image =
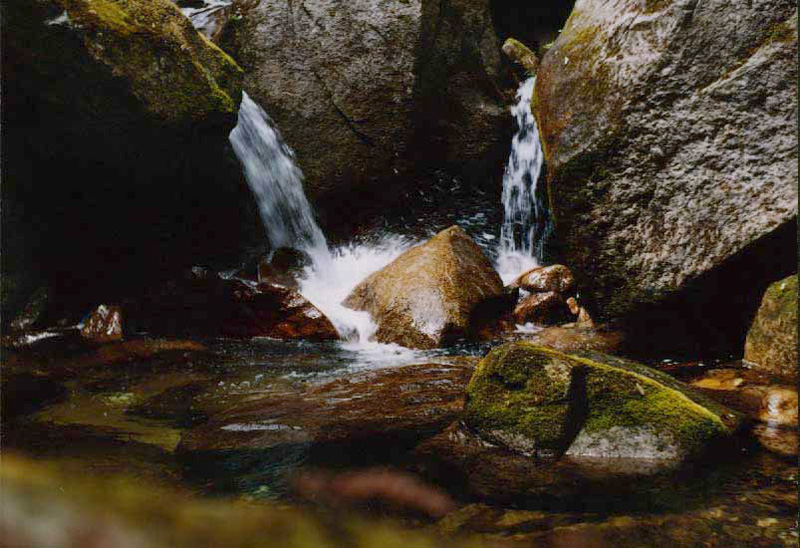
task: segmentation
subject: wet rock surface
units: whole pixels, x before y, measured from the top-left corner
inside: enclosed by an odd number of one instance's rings
[[[89,342],[98,344],[122,340],[123,336],[123,315],[120,306],[99,305],[83,322],[80,332],[82,337]]]
[[[433,348],[449,344],[461,338],[477,339],[484,325],[496,322],[506,311],[507,303],[500,278],[489,261],[480,249],[460,227],[454,226],[441,232],[426,243],[408,250],[387,266],[370,276],[358,285],[344,303],[348,307],[369,312],[378,326],[375,339],[382,342],[392,342],[413,348]]]
[[[798,345],[797,308],[798,288],[798,277],[795,275],[771,284],[765,293],[747,336],[744,351],[744,359],[754,364],[757,369],[785,377],[797,381]]]
[[[443,429],[460,415],[463,406],[464,388],[472,372],[472,367],[432,364],[411,366],[359,375],[297,391],[280,390],[260,395],[211,417],[207,423],[185,432],[177,449],[179,457],[187,466],[190,474],[201,477],[220,462],[234,462],[248,470],[252,477],[236,481],[266,482],[276,488],[285,485],[288,473],[299,464],[332,466],[368,464],[401,455],[420,441]],[[218,478],[214,480],[221,488],[230,478]]]
[[[796,5],[780,0],[755,5],[720,2],[658,3],[645,7],[633,1],[611,5],[595,0],[579,1],[559,37],[543,59],[537,79],[534,104],[546,158],[550,192],[563,253],[595,310],[609,318],[637,316],[650,307],[649,321],[642,334],[656,325],[666,327],[665,310],[679,311],[674,326],[692,324],[691,330],[717,343],[736,355],[741,330],[747,328],[751,306],[740,288],[751,287],[754,294],[771,282],[796,270],[797,138],[795,129],[796,95],[791,84],[797,77]],[[730,264],[745,252],[750,254],[748,260]]]
[[[703,397],[667,375],[634,362],[590,352],[583,352],[572,356],[526,343],[509,343],[495,349],[481,362],[470,382],[464,418],[466,423],[488,440],[524,454],[546,457],[567,456],[680,461],[701,455],[715,443],[729,438],[741,426],[741,416]]]
[[[522,274],[510,285],[513,287],[520,287],[531,292],[555,292],[562,295],[567,295],[574,285],[574,277],[569,268],[563,265],[552,265],[544,267],[538,267]]]

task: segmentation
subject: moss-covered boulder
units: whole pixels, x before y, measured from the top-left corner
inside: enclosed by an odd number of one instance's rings
[[[162,278],[196,262],[234,261],[249,234],[259,236],[257,215],[235,159],[228,151],[228,135],[236,123],[243,73],[237,62],[199,33],[170,0],[36,0],[3,2],[3,147],[2,224],[3,248],[14,252],[3,255],[3,316],[21,307],[36,287],[52,287],[54,303],[84,312],[98,302],[112,302],[131,295],[131,287]]]
[[[353,309],[368,311],[378,326],[375,337],[379,342],[396,343],[413,348],[435,348],[462,338],[478,338],[483,327],[497,319],[508,304],[504,295],[502,281],[490,262],[473,240],[459,226],[453,226],[436,235],[430,240],[405,252],[394,261],[359,284],[345,301],[345,305]]]
[[[5,45],[17,55],[13,69],[24,70],[25,84],[37,85],[36,79],[51,77],[46,87],[34,90],[45,100],[67,103],[86,110],[87,114],[110,114],[121,98],[103,96],[90,88],[86,94],[76,95],[76,90],[106,80],[114,80],[124,85],[127,98],[164,123],[181,122],[210,123],[215,118],[225,124],[233,123],[240,99],[243,72],[231,58],[197,31],[170,0],[37,0],[30,2],[12,2],[3,9],[8,24],[14,24]]]
[[[796,380],[798,372],[798,276],[794,275],[770,285],[765,294],[747,337],[745,345],[744,359],[756,365],[758,369]]]
[[[734,3],[723,0],[691,2],[577,0],[571,16],[539,67],[533,102],[546,160],[549,192],[564,260],[573,270],[582,295],[600,318],[626,318],[653,342],[652,333],[664,333],[664,342],[676,340],[665,328],[689,326],[688,334],[725,343],[724,353],[740,351],[752,311],[742,314],[742,287],[757,287],[789,268],[796,269],[796,218],[798,207],[797,135],[796,128],[797,94],[792,83],[797,81],[797,5],[789,0],[768,0],[760,4]],[[674,322],[668,322],[665,314],[681,306]],[[731,264],[745,253],[753,253],[747,260]],[[770,238],[780,232],[779,244]]]
[[[617,458],[680,460],[699,455],[712,442],[727,438],[739,427],[741,416],[707,399],[665,374],[637,363],[597,353],[585,352],[569,355],[528,343],[510,343],[495,349],[481,362],[469,384],[465,412],[465,422],[485,438],[526,454],[545,457],[559,456]]]

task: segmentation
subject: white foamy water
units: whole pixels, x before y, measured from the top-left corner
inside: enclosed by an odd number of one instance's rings
[[[552,229],[545,218],[546,205],[537,201],[536,190],[544,159],[537,126],[530,105],[535,83],[535,77],[531,77],[521,84],[516,96],[517,102],[511,109],[511,113],[515,120],[517,131],[512,140],[511,150],[503,179],[502,203],[504,208],[504,220],[501,228],[498,257],[496,261],[496,267],[504,283],[509,283],[518,275],[540,264],[542,257],[544,241]]]
[[[362,347],[379,344],[369,342],[377,328],[368,313],[347,308],[341,304],[357,285],[368,276],[387,265],[411,246],[411,242],[403,238],[395,236],[387,236],[377,243],[371,244],[350,244],[337,248],[331,253],[324,268],[320,268],[318,261],[314,261],[310,266],[306,267],[300,280],[300,293],[326,314],[342,337],[350,343],[356,343]]]

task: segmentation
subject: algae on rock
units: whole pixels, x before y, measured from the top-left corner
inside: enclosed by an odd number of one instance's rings
[[[465,413],[466,424],[491,441],[500,443],[514,450],[538,456],[557,456],[564,453],[578,457],[594,457],[681,460],[698,455],[712,442],[729,436],[738,428],[741,418],[735,413],[707,399],[665,374],[637,363],[593,352],[582,352],[569,355],[528,343],[507,343],[493,350],[479,365],[469,385]]]
[[[746,361],[756,364],[757,368],[782,376],[797,379],[798,355],[798,278],[797,274],[771,284],[766,292],[746,339],[744,357]]]

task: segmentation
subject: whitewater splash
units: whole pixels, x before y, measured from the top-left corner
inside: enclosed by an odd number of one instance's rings
[[[545,205],[537,194],[537,186],[543,165],[544,157],[539,138],[538,128],[530,107],[536,77],[531,77],[521,84],[516,96],[517,103],[510,109],[518,130],[513,138],[510,155],[503,177],[502,203],[504,208],[504,220],[501,230],[496,267],[504,283],[508,283],[521,273],[541,264],[543,256],[543,245],[553,230]]]
[[[378,243],[345,246],[331,252],[303,190],[303,174],[294,161],[294,153],[284,142],[274,123],[264,110],[244,92],[236,125],[229,137],[235,153],[242,165],[247,182],[255,197],[271,248],[289,247],[305,252],[311,261],[299,281],[301,294],[324,313],[331,321],[341,337],[351,343],[368,348],[378,345],[369,341],[377,328],[367,312],[357,311],[344,307],[342,303],[357,284],[369,275],[385,266],[410,246],[410,242],[397,237],[387,237]]]

